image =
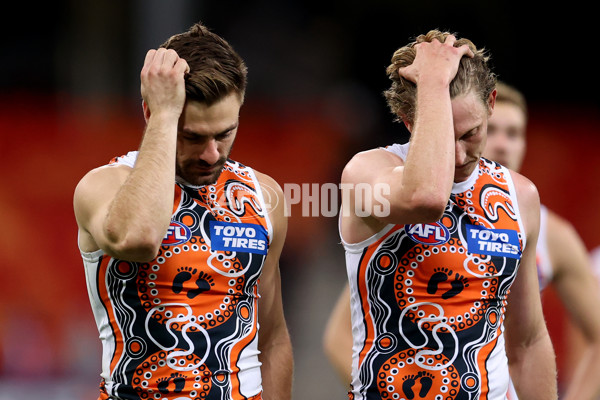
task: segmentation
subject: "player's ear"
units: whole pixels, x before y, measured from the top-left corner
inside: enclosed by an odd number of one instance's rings
[[[146,122],[147,123],[149,119],[150,115],[150,110],[147,104],[143,99],[142,101],[142,105],[144,118]]]
[[[402,122],[405,126],[409,132],[412,132],[412,124],[409,119],[406,115],[401,115],[401,120]]]
[[[488,115],[491,115],[493,111],[495,104],[497,94],[497,90],[495,88],[490,94],[488,100]]]

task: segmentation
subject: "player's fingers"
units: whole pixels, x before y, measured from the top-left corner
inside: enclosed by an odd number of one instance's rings
[[[171,49],[165,49],[164,56],[162,62],[162,66],[168,69],[173,68],[180,58],[175,50]]]
[[[156,52],[156,50],[154,49],[150,49],[147,53],[144,60],[144,67],[146,67],[147,68],[152,62],[155,56]]]
[[[465,45],[459,46],[456,48],[459,49],[461,55],[465,55],[469,57],[474,57],[474,53],[473,52],[467,44],[463,44]],[[457,39],[454,35],[450,34],[446,38],[444,43],[456,47],[456,43]]]
[[[173,67],[174,72],[178,74],[184,75],[188,73],[190,69],[185,59],[182,58],[178,58],[178,59]]]
[[[407,66],[398,68],[398,72],[399,76],[410,81],[414,83],[416,83],[416,79],[414,66],[412,64]]]
[[[471,58],[474,57],[474,54],[470,47],[466,44],[463,45],[459,47],[458,48],[463,56],[467,56]]]
[[[446,44],[454,46],[454,44],[456,41],[456,37],[453,35],[451,34],[447,36],[444,42]]]
[[[185,74],[189,73],[190,69],[188,64],[186,60],[182,58],[179,58],[175,64],[174,68],[179,72]]]
[[[148,66],[152,71],[156,73],[157,72],[161,69],[164,59],[166,50],[162,48],[158,48],[160,49],[155,50],[154,55],[150,61],[150,62]]]

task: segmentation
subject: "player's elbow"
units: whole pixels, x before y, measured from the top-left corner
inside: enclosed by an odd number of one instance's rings
[[[447,205],[448,199],[443,196],[429,193],[417,194],[410,197],[405,201],[401,202],[398,206],[391,208],[390,219],[402,221],[405,223],[431,223],[439,221],[442,217]]]
[[[410,203],[413,210],[413,213],[419,216],[422,222],[428,223],[435,222],[441,219],[446,208],[449,198],[449,194],[433,188],[429,190],[420,190],[413,193],[410,199]]]
[[[428,223],[432,223],[440,220],[441,219],[446,208],[447,203],[448,199],[432,196],[434,197],[423,198],[416,201],[413,207],[413,213],[418,216],[419,221],[415,222]]]
[[[149,230],[144,232],[139,232],[134,234],[129,232],[122,234],[116,234],[107,229],[106,236],[108,240],[107,249],[108,253],[117,258],[124,260],[138,262],[148,262],[154,259],[158,254],[163,235]]]

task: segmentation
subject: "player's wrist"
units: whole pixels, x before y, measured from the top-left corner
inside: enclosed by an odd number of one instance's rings
[[[181,115],[181,109],[165,109],[156,112],[152,112],[149,117],[147,123],[149,124],[161,126],[177,126]]]

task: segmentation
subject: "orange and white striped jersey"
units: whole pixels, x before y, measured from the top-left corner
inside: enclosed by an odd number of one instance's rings
[[[103,349],[100,399],[116,398],[121,399],[260,399],[262,391],[258,344],[257,304],[259,279],[272,235],[272,226],[267,214],[267,207],[253,169],[228,159],[216,184],[195,187],[174,181],[175,198],[171,223],[157,257],[149,263],[131,262],[112,258],[100,250],[90,253],[82,252],[89,294]],[[134,166],[138,152],[130,152],[126,156],[115,158],[110,164]]]
[[[504,346],[503,325],[507,296],[516,275],[525,241],[514,185],[508,170],[495,162],[482,159],[467,181],[454,184],[450,198],[442,218],[433,224],[390,225],[361,243],[344,243],[351,296],[352,332],[354,337],[351,399],[442,399],[446,400],[481,399],[494,400],[505,399],[509,380],[508,364]],[[405,159],[408,145],[396,145],[385,148]]]

